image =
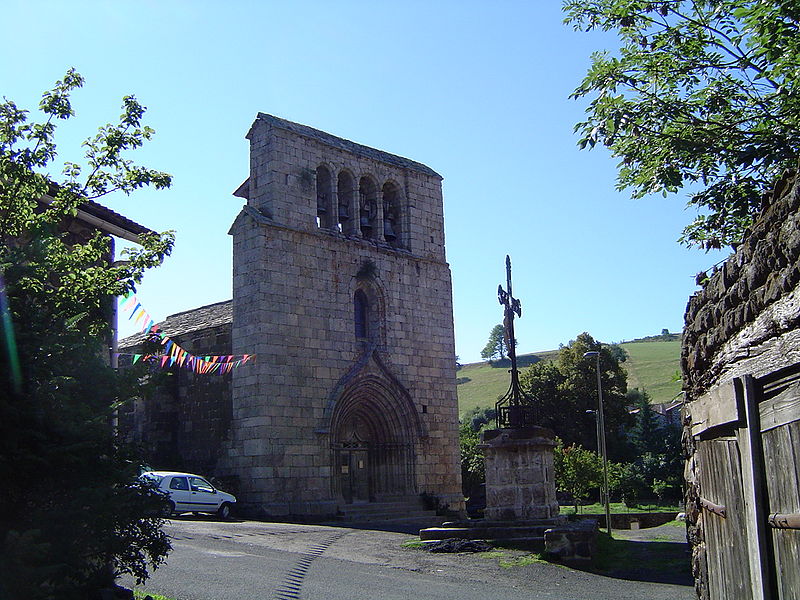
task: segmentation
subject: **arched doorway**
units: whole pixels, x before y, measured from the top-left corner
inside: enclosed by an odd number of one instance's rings
[[[331,425],[332,475],[333,494],[347,503],[376,502],[408,497],[417,494],[415,443],[419,436],[419,422],[409,397],[390,383],[375,377],[367,377],[355,382],[341,395],[334,408]]]

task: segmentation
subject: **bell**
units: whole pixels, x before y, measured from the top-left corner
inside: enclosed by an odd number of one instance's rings
[[[340,220],[347,219],[349,218],[349,213],[347,205],[343,204],[339,204],[338,209],[338,215]]]
[[[393,229],[391,220],[384,220],[384,238],[388,241],[393,241],[396,239],[396,235]]]
[[[319,195],[317,201],[317,213],[319,214],[323,214],[327,212],[326,203],[326,197],[323,195]]]
[[[365,214],[360,215],[360,225],[362,229],[371,229],[371,225],[369,217]]]

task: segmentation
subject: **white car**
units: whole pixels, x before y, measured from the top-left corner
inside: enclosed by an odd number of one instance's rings
[[[169,507],[165,511],[165,516],[190,512],[216,513],[220,518],[226,519],[230,518],[236,501],[235,496],[217,489],[205,479],[198,475],[188,473],[160,471],[149,471],[142,474],[141,477],[153,481],[157,488],[169,495]]]

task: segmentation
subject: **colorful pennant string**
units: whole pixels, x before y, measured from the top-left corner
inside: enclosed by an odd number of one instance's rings
[[[138,354],[118,353],[118,356],[127,356],[132,357],[132,364],[142,361],[164,368],[177,364],[181,368],[187,368],[199,374],[213,374],[224,375],[254,359],[255,354],[233,355],[215,355],[200,357],[193,355],[181,347],[168,336],[159,330],[154,321],[137,300],[134,294],[128,293],[123,296],[120,309],[131,312],[128,318],[137,324],[141,322],[141,332],[146,333],[150,336],[151,341],[160,343],[163,347],[163,353],[155,354]]]

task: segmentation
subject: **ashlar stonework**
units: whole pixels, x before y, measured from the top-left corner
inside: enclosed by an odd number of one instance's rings
[[[224,353],[257,355],[256,360],[227,375],[229,396],[219,395],[229,408],[227,430],[217,438],[219,450],[212,474],[234,482],[245,510],[267,516],[327,516],[344,504],[404,500],[427,492],[456,511],[464,508],[460,477],[451,280],[445,257],[441,176],[424,165],[266,114],[259,114],[247,136],[250,143],[250,175],[234,194],[247,202],[229,230],[233,240],[233,292],[230,341]],[[194,402],[190,383],[182,393],[184,402]]]

